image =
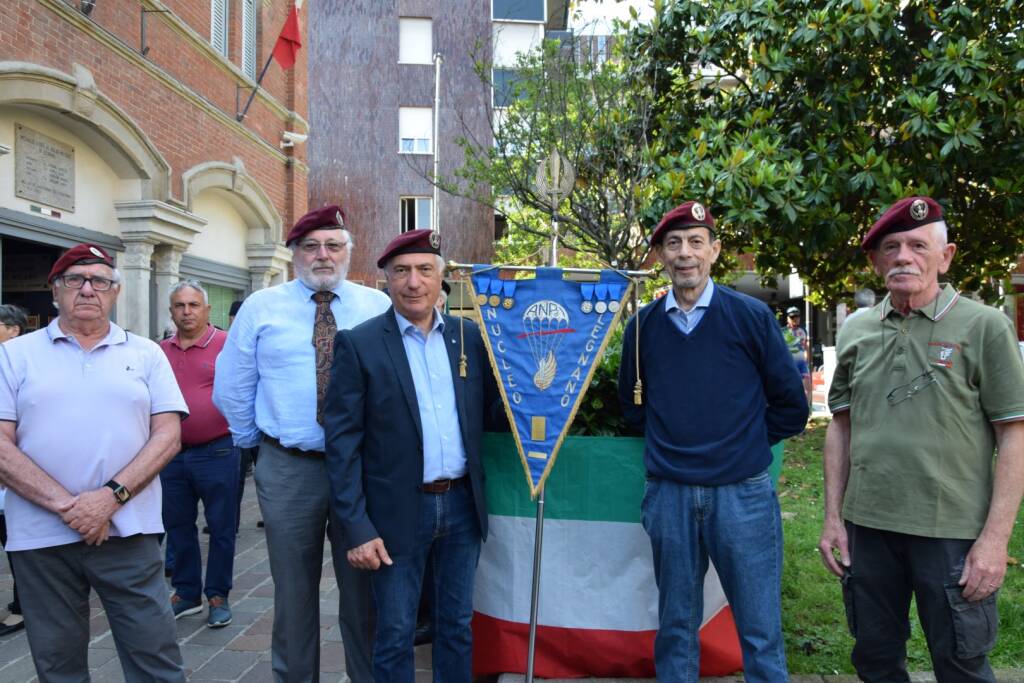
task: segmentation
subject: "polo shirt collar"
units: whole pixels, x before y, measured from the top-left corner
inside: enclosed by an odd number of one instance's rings
[[[127,342],[127,332],[111,321],[107,335],[93,348],[123,343]],[[48,324],[46,328],[49,339],[53,342],[64,339],[77,345],[78,343],[74,337],[63,332],[59,325],[59,318],[56,318]]]
[[[402,315],[395,308],[394,313],[400,332],[403,336],[411,329],[418,331],[420,330],[410,321]],[[433,322],[431,327],[431,331],[438,331],[443,332],[444,328],[444,323],[443,316],[438,313],[435,308]]]
[[[934,322],[938,322],[954,307],[960,296],[958,291],[951,285],[947,283],[941,286],[937,299],[921,307],[912,310]],[[891,303],[891,294],[887,294],[880,305],[880,318],[883,320],[896,310]]]
[[[692,310],[699,308],[708,308],[711,302],[715,286],[713,280],[709,278],[707,284]],[[670,287],[665,296],[666,304],[666,311],[670,313],[674,310],[678,310],[682,311],[682,309],[678,304],[674,296],[674,290]]]
[[[197,346],[201,348],[206,348],[212,340],[216,332],[216,328],[211,323],[207,323],[207,330],[204,335],[193,347]],[[179,333],[177,332],[168,340],[176,347],[181,348],[179,341]]]

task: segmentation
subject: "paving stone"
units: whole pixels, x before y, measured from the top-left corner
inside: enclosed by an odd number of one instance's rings
[[[245,673],[244,679],[245,683],[274,683],[272,667],[269,659],[265,660],[261,658],[254,666]]]
[[[117,651],[113,648],[93,647],[91,646],[88,651],[88,665],[90,670],[99,668],[112,659],[117,657]]]
[[[223,650],[203,666],[192,673],[189,680],[237,680],[257,663],[259,659],[258,653]]]
[[[186,642],[186,645],[194,644],[203,645],[214,645],[222,647],[241,634],[245,626],[230,625],[225,627],[213,629],[205,628],[199,631]]]
[[[32,659],[29,655],[24,655],[12,660],[1,659],[5,664],[0,670],[0,681],[8,681],[12,683],[24,681],[28,681],[34,678],[36,673],[34,664]]]
[[[268,634],[244,634],[237,637],[225,646],[225,649],[232,650],[243,651],[262,652],[271,648],[271,636]]]
[[[273,607],[273,597],[246,597],[233,603],[232,607],[245,611],[265,612]]]
[[[343,645],[339,643],[326,642],[321,644],[320,651],[320,672],[340,673],[345,671],[345,657]]]
[[[272,614],[268,614],[261,617],[248,627],[246,631],[247,635],[258,634],[272,634],[273,617]]]

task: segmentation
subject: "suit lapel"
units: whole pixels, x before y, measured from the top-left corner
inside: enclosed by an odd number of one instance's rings
[[[423,442],[423,435],[419,409],[415,393],[415,387],[408,360],[393,308],[391,308],[385,317],[384,334],[384,345],[389,355],[411,415],[416,428],[419,442]]]
[[[445,325],[444,329],[445,345],[448,352],[459,420],[460,428],[463,434],[463,443],[469,443],[466,433],[467,422],[465,401],[466,385],[466,379],[459,376],[459,359],[461,347],[459,340],[459,332],[457,320],[450,316],[444,316]]]

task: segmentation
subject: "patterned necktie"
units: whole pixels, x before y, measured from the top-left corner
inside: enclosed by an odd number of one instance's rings
[[[317,423],[323,424],[324,407],[328,386],[332,361],[334,340],[337,329],[336,321],[330,307],[331,302],[335,296],[334,292],[328,291],[315,292],[313,298],[317,304],[317,308],[314,323],[312,343],[315,348],[316,380],[317,392]]]

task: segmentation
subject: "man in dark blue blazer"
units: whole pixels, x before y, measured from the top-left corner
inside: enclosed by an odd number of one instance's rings
[[[433,570],[434,633],[433,664],[435,681],[471,682],[471,630],[473,582],[481,544],[488,527],[479,442],[486,423],[499,424],[503,414],[499,394],[479,329],[471,321],[461,321],[434,311],[444,271],[437,232],[414,229],[391,241],[377,263],[385,271],[393,308],[337,336],[331,382],[324,417],[327,466],[332,492],[332,507],[349,540],[348,560],[353,566],[370,571],[377,611],[374,669],[376,681],[414,681],[413,639],[422,580],[427,561]]]

